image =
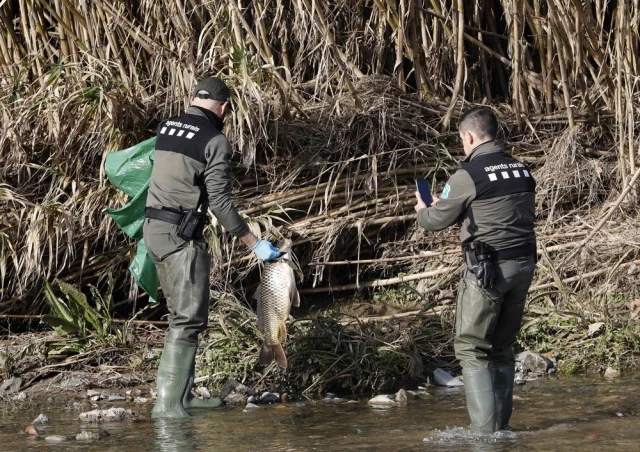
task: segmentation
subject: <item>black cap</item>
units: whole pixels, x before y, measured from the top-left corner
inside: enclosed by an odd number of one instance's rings
[[[225,83],[220,79],[216,77],[208,77],[198,82],[194,90],[194,97],[203,97],[197,95],[199,91],[206,91],[210,97],[204,97],[205,98],[209,98],[214,100],[225,101],[231,101],[231,94],[229,89]]]

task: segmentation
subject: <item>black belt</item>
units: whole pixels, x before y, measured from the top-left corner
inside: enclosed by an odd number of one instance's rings
[[[145,217],[147,218],[159,220],[165,222],[176,225],[180,225],[184,217],[184,213],[178,213],[178,212],[166,209],[167,208],[160,209],[152,207],[145,207]]]
[[[506,249],[499,250],[495,250],[491,252],[491,256],[492,260],[496,261],[511,260],[520,258],[525,257],[537,257],[537,251],[535,243],[525,243],[525,244],[510,248]],[[469,250],[469,246],[463,246],[463,253],[465,253]]]
[[[537,255],[536,245],[531,243],[526,243],[526,244],[511,248],[496,251],[496,257],[498,261],[505,260],[511,260],[520,258],[525,257],[533,257]]]

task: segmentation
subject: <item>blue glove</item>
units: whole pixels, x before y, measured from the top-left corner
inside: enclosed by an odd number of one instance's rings
[[[257,243],[250,249],[255,253],[257,257],[263,261],[268,261],[276,258],[280,256],[280,251],[270,242],[262,239],[258,239]]]

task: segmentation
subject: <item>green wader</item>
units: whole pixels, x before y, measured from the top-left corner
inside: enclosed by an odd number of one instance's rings
[[[167,302],[169,327],[166,334],[164,348],[157,374],[157,401],[152,412],[152,417],[187,417],[191,415],[184,408],[214,408],[223,404],[218,398],[207,401],[192,396],[191,389],[195,375],[195,359],[199,334],[206,329],[208,317],[211,257],[208,253],[206,241],[202,238],[186,241],[176,235],[177,226],[157,220],[145,219],[144,236],[148,251],[156,266],[161,287]]]
[[[515,359],[512,347],[521,326],[526,296],[534,275],[535,267],[534,256],[497,262],[496,279],[493,289],[482,289],[477,286],[475,276],[467,268],[459,286],[456,317],[456,335],[454,343],[455,352],[463,370],[466,400],[472,428],[481,431],[490,432],[507,429],[512,410]]]

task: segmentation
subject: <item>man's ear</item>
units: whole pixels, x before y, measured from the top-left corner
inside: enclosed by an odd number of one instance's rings
[[[473,145],[476,140],[474,134],[469,131],[466,131],[467,139],[470,145]]]

